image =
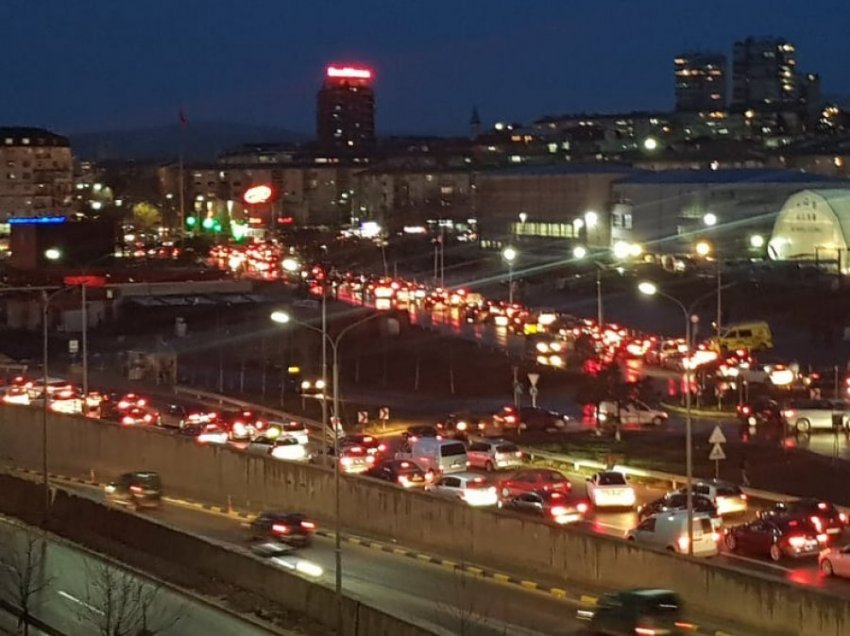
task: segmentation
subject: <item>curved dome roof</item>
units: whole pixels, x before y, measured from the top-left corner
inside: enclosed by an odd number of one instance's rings
[[[846,253],[850,244],[850,187],[840,189],[809,189],[794,193],[786,200],[777,216],[768,246],[768,254],[773,260],[818,259],[835,259],[839,254]]]

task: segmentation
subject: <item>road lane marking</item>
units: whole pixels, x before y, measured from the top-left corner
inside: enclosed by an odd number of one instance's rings
[[[104,615],[103,611],[90,605],[87,603],[77,598],[69,593],[62,590],[58,590],[58,595],[62,597],[91,611],[100,615]]]

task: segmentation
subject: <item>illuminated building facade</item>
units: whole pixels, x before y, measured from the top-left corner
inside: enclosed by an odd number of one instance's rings
[[[31,215],[49,212],[64,212],[70,209],[72,190],[73,165],[69,139],[44,129],[24,127],[0,127],[0,218]]]
[[[356,153],[373,147],[375,142],[375,99],[373,87],[373,72],[368,68],[344,65],[332,65],[327,67],[325,81],[318,93],[317,104],[317,131],[319,144],[324,149],[347,153]]]
[[[704,52],[686,52],[674,58],[676,110],[680,112],[706,112],[723,111],[726,107],[726,58],[723,54]]]
[[[798,93],[797,84],[796,47],[783,38],[751,38],[735,42],[733,52],[732,109],[741,112],[747,109],[753,109],[758,111],[783,110],[797,105]]]

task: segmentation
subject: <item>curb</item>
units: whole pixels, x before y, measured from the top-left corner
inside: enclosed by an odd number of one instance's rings
[[[734,419],[737,414],[733,411],[721,411],[719,412],[715,410],[709,411],[690,408],[691,416],[695,416],[713,419]],[[681,414],[687,414],[687,409],[679,405],[675,405],[663,402],[661,402],[661,406],[665,409],[669,411]]]

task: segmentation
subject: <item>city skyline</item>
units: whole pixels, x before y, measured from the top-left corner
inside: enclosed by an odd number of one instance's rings
[[[622,8],[611,2],[567,7],[520,7],[514,2],[431,3],[428,10],[376,1],[353,4],[312,3],[309,7],[284,8],[277,3],[257,0],[244,10],[229,3],[183,2],[177,7],[158,1],[143,8],[96,3],[84,13],[58,2],[4,3],[0,15],[5,23],[38,24],[50,37],[33,48],[30,29],[12,30],[4,40],[3,70],[13,97],[0,104],[0,122],[42,126],[68,134],[176,123],[178,106],[183,105],[190,121],[236,122],[277,126],[313,135],[315,99],[327,64],[334,62],[362,63],[375,70],[377,134],[466,134],[472,106],[477,106],[486,126],[496,121],[529,121],[547,115],[571,112],[612,112],[674,109],[672,58],[686,50],[709,50],[731,55],[733,42],[751,35],[784,37],[796,44],[800,68],[821,74],[824,95],[850,93],[850,71],[842,62],[850,52],[850,45],[840,35],[848,21],[838,2],[820,2],[817,16],[792,2],[713,3],[710,7],[671,7],[652,1]]]

